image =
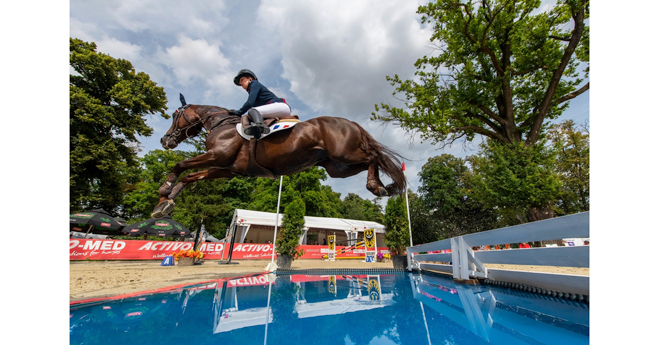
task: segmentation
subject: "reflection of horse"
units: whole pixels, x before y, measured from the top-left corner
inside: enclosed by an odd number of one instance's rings
[[[298,123],[288,130],[273,133],[257,141],[253,139],[247,141],[238,134],[234,125],[240,121],[239,116],[229,115],[227,109],[213,106],[197,105],[187,105],[180,108],[173,114],[173,123],[167,132],[161,139],[162,146],[166,149],[173,149],[182,141],[199,133],[203,128],[207,130],[206,153],[190,159],[178,162],[159,189],[160,199],[152,214],[153,218],[160,218],[168,214],[173,210],[175,198],[186,185],[202,179],[231,178],[238,175],[246,176],[271,177],[294,174],[315,165],[325,168],[330,177],[337,178],[349,177],[368,169],[367,189],[377,196],[397,195],[403,193],[407,184],[401,169],[400,155],[380,144],[360,126],[356,123],[343,118],[329,117],[319,117]],[[394,181],[385,187],[379,178],[379,168]],[[179,183],[175,184],[180,174],[189,169],[207,169],[186,175]]]

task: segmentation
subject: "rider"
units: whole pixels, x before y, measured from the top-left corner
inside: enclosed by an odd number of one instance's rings
[[[249,94],[248,99],[242,107],[238,110],[232,110],[229,112],[238,115],[243,115],[241,119],[245,134],[252,135],[258,140],[262,133],[267,135],[270,131],[263,121],[264,118],[271,118],[289,116],[291,115],[291,108],[287,105],[283,99],[277,97],[262,84],[258,80],[255,74],[251,71],[247,69],[241,69],[234,79],[234,83],[243,87]]]

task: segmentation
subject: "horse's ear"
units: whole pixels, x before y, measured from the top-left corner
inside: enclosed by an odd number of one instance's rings
[[[185,106],[187,104],[183,95],[180,92],[180,100],[182,104],[182,106]]]

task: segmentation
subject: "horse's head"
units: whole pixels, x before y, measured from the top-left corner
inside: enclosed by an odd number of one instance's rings
[[[196,106],[183,105],[175,111],[172,117],[173,118],[172,125],[161,139],[161,144],[164,149],[173,149],[177,147],[179,143],[188,138],[196,135],[200,132],[203,125],[203,122],[198,113],[192,109]]]

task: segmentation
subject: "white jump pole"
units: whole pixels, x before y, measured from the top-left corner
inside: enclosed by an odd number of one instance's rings
[[[412,248],[413,244],[412,236],[411,223],[410,216],[409,205],[407,189],[407,178],[406,180],[406,187],[405,194],[406,200],[407,214],[409,231],[410,239],[410,245]],[[405,163],[402,163],[402,171],[406,172],[405,171]]]
[[[273,246],[271,261],[271,263],[267,266],[266,270],[271,272],[277,269],[277,265],[274,263],[275,255],[275,245],[277,233],[277,230],[279,222],[279,211],[281,196],[282,186],[283,176],[280,176],[280,182],[278,195],[278,199],[276,213],[275,228],[273,240],[272,242]]]

